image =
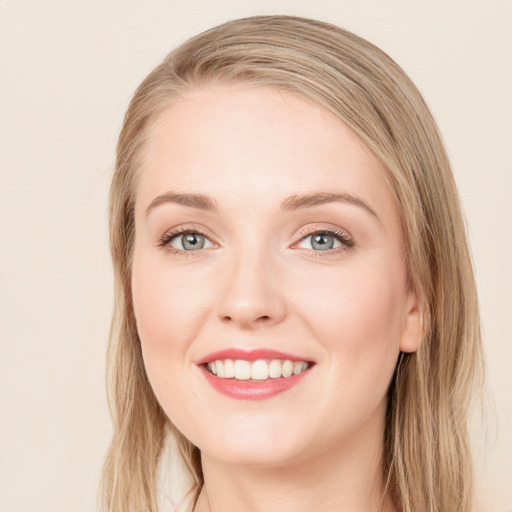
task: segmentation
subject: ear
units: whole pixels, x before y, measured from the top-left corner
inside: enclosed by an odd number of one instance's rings
[[[410,291],[407,298],[404,321],[400,343],[400,352],[412,353],[417,351],[421,343],[423,332],[423,325],[421,309],[415,292]]]

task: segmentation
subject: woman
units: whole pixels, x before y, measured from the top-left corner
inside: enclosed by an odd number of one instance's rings
[[[104,469],[103,494],[106,511],[157,511],[157,468],[167,434],[176,437],[182,458],[195,479],[194,511],[267,510],[472,511],[472,473],[466,426],[468,405],[482,365],[475,284],[454,180],[436,125],[419,92],[398,66],[375,46],[337,27],[307,19],[277,16],[232,21],[199,35],[170,54],[138,88],[128,110],[118,144],[118,160],[111,191],[111,243],[116,279],[116,302],[109,356],[109,384],[114,436]]]

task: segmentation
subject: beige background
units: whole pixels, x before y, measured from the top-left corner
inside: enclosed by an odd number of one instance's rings
[[[106,204],[116,139],[126,105],[136,85],[172,47],[197,32],[228,19],[255,14],[285,13],[309,16],[336,23],[376,43],[400,63],[422,90],[440,125],[451,156],[467,216],[481,296],[490,401],[487,430],[481,429],[479,416],[474,423],[478,447],[487,444],[477,463],[483,503],[494,512],[512,512],[512,180],[511,157],[512,115],[512,0],[407,0],[335,0],[320,2],[293,0],[251,1],[229,0],[145,1],[127,0],[0,0],[0,467],[0,512],[93,512],[102,459],[111,433],[104,389],[104,358],[112,300],[112,279],[107,245]]]

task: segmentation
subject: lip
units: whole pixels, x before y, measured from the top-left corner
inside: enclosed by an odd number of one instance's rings
[[[204,364],[198,367],[199,368],[209,384],[217,391],[231,398],[242,400],[262,400],[269,399],[299,384],[306,375],[310,373],[310,368],[299,374],[284,378],[269,379],[264,381],[246,381],[231,379],[220,378],[208,372]]]
[[[263,400],[271,398],[290,389],[300,383],[305,376],[310,373],[311,367],[314,366],[314,361],[295,355],[270,349],[265,349],[245,350],[232,348],[211,353],[197,360],[196,364],[209,384],[217,391],[231,398],[242,400]],[[220,378],[210,373],[206,368],[207,363],[224,359],[241,359],[249,361],[276,359],[289,360],[293,362],[302,361],[312,363],[308,369],[298,374],[285,378],[268,379],[263,381],[247,381],[241,380]]]
[[[293,362],[301,361],[314,362],[306,358],[270,349],[261,349],[249,350],[235,349],[227,349],[211,353],[203,357],[196,361],[196,365],[202,365],[216,360],[225,359],[241,359],[249,361],[255,361],[261,359],[275,359],[290,360]]]

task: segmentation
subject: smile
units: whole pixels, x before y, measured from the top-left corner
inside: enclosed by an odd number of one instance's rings
[[[259,359],[255,361],[250,361],[242,359],[220,359],[207,363],[206,368],[211,374],[223,379],[233,379],[241,381],[264,381],[269,379],[288,378],[294,375],[298,375],[307,369],[310,365],[305,361],[296,361],[276,359],[269,360]]]
[[[208,355],[196,362],[210,386],[215,390],[226,396],[240,400],[262,400],[271,398],[299,384],[310,372],[315,363],[293,355],[266,349],[260,349],[248,351],[236,349],[228,349]]]

